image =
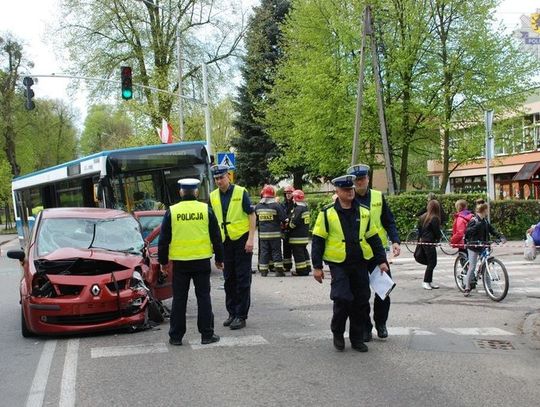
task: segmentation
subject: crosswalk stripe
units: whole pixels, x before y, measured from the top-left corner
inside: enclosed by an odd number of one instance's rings
[[[439,328],[446,332],[459,335],[470,336],[514,336],[514,334],[510,332],[498,328],[490,327],[484,328]]]
[[[164,353],[169,352],[165,343],[156,343],[152,344],[135,345],[121,346],[103,347],[91,348],[91,358],[99,358],[120,356],[124,356],[141,354],[160,353]]]
[[[199,341],[193,340],[189,342],[191,348],[195,350],[211,348],[220,347],[248,346],[266,345],[268,342],[266,339],[259,335],[253,335],[251,336],[227,337],[221,337],[219,342],[211,343],[213,344],[202,345]]]

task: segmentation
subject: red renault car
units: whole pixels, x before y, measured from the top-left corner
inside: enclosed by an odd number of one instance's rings
[[[35,334],[66,334],[92,332],[124,328],[135,329],[147,326],[150,319],[156,320],[156,303],[169,297],[168,290],[155,291],[152,285],[160,279],[155,274],[160,272],[151,266],[139,223],[132,215],[119,210],[95,208],[52,208],[41,211],[37,216],[30,240],[25,250],[12,250],[7,253],[8,257],[19,260],[24,268],[20,285],[21,327],[22,335],[26,337]]]

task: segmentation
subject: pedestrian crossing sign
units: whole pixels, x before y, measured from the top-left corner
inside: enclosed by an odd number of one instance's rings
[[[227,153],[223,152],[225,153],[217,153],[217,163],[221,165],[227,165],[231,170],[235,170],[235,154],[233,153]]]

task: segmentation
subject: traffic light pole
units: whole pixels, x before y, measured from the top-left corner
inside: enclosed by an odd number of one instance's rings
[[[82,80],[95,81],[107,82],[117,84],[120,82],[120,86],[122,82],[115,79],[110,79],[91,77],[80,76],[59,74],[53,74],[32,74],[27,76],[34,78],[61,78]],[[167,90],[160,89],[155,87],[138,84],[134,83],[132,86],[151,90],[163,93],[170,95],[175,95],[175,93]],[[187,100],[203,104],[204,102],[198,99],[182,95],[181,94],[181,98]]]

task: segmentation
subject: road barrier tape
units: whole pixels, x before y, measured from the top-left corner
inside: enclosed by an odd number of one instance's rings
[[[500,247],[524,248],[526,247],[525,243],[520,245],[514,244],[501,243],[481,244],[461,244],[457,247],[448,243],[444,242],[444,243],[439,242],[433,243],[435,242],[429,242],[407,241],[403,241],[399,244],[404,245],[415,245],[438,246],[449,246],[455,249],[463,248],[463,249],[475,247],[479,248],[483,248],[490,247],[493,245]],[[540,249],[540,246],[534,246],[538,249]]]

